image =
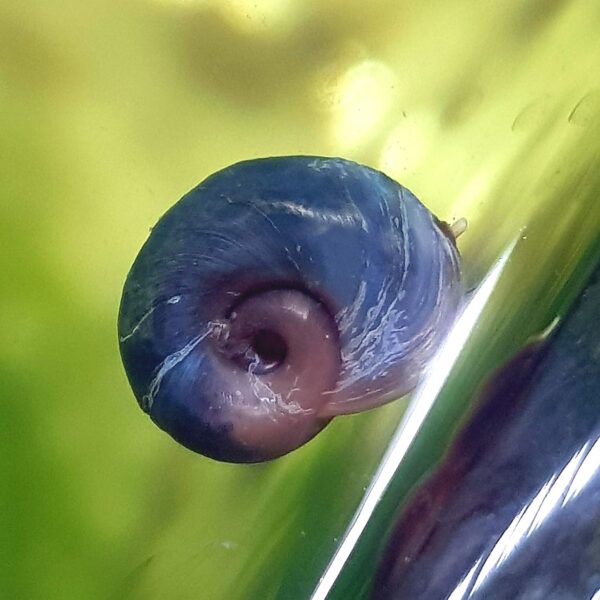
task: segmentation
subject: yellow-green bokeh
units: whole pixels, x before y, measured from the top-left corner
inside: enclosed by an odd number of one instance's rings
[[[273,464],[245,467],[217,464],[184,451],[152,425],[137,408],[119,361],[115,322],[122,283],[134,256],[158,217],[178,198],[214,170],[241,159],[276,154],[341,155],[382,169],[415,192],[442,219],[468,218],[470,228],[460,240],[467,286],[475,285],[505,247],[519,236],[519,249],[483,326],[478,362],[465,376],[464,389],[474,388],[488,368],[507,356],[567,305],[567,282],[600,232],[600,7],[595,0],[510,0],[505,2],[365,0],[31,0],[0,3],[0,597],[14,599],[93,599],[129,597],[146,600],[307,598],[342,534],[403,411],[403,402],[336,422],[307,447]]]

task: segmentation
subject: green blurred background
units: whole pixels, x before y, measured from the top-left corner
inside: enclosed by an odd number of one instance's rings
[[[122,284],[134,256],[158,218],[178,198],[211,172],[243,158],[300,153],[344,156],[382,169],[415,192],[442,219],[469,218],[469,230],[460,240],[467,286],[475,285],[509,242],[520,240],[514,257],[473,342],[470,358],[449,396],[467,398],[488,371],[567,306],[580,285],[600,227],[600,6],[596,0],[509,0],[505,2],[365,0],[33,0],[0,3],[0,562],[0,599],[308,599],[347,525],[405,407],[404,401],[363,415],[339,419],[308,446],[272,464],[252,466],[218,465],[178,447],[138,410],[119,361],[115,323]],[[445,438],[437,433],[406,481],[416,481],[444,449]],[[450,435],[457,419],[449,419],[445,426]],[[363,568],[353,578],[370,578]]]

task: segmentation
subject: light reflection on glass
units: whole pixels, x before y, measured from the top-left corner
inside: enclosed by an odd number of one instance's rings
[[[433,360],[431,367],[414,394],[406,413],[391,441],[387,451],[358,508],[341,542],[312,595],[310,600],[325,600],[348,559],[398,468],[415,439],[438,396],[499,280],[502,273],[517,244],[517,237],[507,248],[473,294]]]
[[[513,553],[518,551],[525,540],[535,534],[547,520],[551,519],[555,511],[563,507],[578,496],[600,468],[600,437],[592,444],[589,440],[575,453],[559,474],[553,475],[513,519],[485,557],[478,558],[472,567],[453,591],[448,600],[467,600],[473,597],[485,584],[490,574],[496,573],[498,569]]]
[[[332,108],[334,112],[332,125],[334,142],[341,147],[346,149],[354,147],[366,142],[382,123],[391,107],[395,88],[395,76],[389,67],[380,61],[366,60],[357,64],[344,73],[336,84],[332,102]]]

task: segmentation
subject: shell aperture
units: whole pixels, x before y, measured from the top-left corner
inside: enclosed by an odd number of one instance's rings
[[[215,173],[187,194],[161,218],[135,260],[124,287],[119,316],[120,351],[134,395],[155,423],[186,447],[216,459],[233,462],[256,462],[281,456],[308,441],[336,415],[360,411],[400,397],[414,387],[427,362],[452,323],[462,301],[459,258],[454,238],[444,226],[406,189],[376,170],[342,159],[299,156],[247,160]]]

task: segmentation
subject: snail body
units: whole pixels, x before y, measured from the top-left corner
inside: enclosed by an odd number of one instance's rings
[[[463,299],[458,252],[450,228],[436,219],[409,191],[376,170],[342,159],[299,156],[260,159],[238,163],[214,174],[182,198],[159,221],[137,257],[126,280],[119,315],[120,352],[136,399],[156,424],[188,448],[216,459],[234,462],[255,462],[281,456],[308,441],[336,415],[364,410],[401,396],[413,388],[432,354],[453,321]]]
[[[472,600],[502,600],[520,598],[568,599],[592,598],[598,595],[600,563],[600,401],[600,328],[596,325],[600,307],[600,261],[590,281],[561,323],[525,347],[489,376],[476,399],[475,408],[438,466],[403,505],[380,563],[372,596],[373,600],[428,600],[434,598],[468,598]]]

